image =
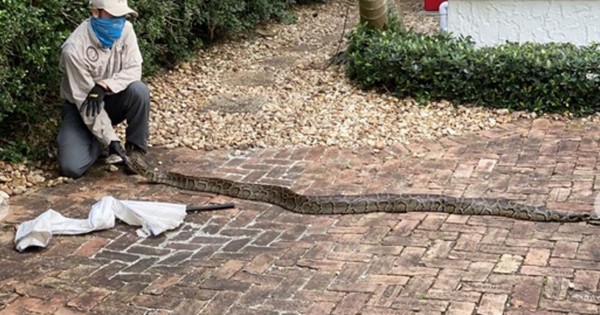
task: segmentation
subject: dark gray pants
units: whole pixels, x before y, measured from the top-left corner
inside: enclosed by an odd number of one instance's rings
[[[75,104],[65,102],[61,113],[62,121],[57,138],[58,148],[58,161],[62,175],[74,178],[79,178],[90,168],[103,153],[102,143],[97,139],[85,125]],[[129,85],[124,91],[111,95],[107,95],[104,99],[104,107],[114,126],[126,120],[127,124],[126,133],[126,146],[133,145],[142,150],[147,150],[150,97],[148,88],[144,83],[137,81]]]

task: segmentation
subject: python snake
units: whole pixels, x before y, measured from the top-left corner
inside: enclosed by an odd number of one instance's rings
[[[552,210],[542,207],[524,205],[504,199],[468,198],[458,198],[441,195],[425,194],[374,194],[352,195],[326,195],[322,196],[304,195],[299,194],[286,187],[271,185],[248,183],[242,183],[220,178],[193,176],[152,168],[143,158],[141,154],[131,153],[126,160],[126,166],[134,172],[144,177],[148,182],[169,185],[181,189],[226,195],[231,197],[274,204],[290,211],[303,214],[354,214],[374,212],[390,212],[395,213],[418,212],[438,212],[451,214],[474,215],[491,215],[500,216],[523,220],[547,222],[587,222],[593,224],[600,224],[600,217],[594,213],[567,212]]]

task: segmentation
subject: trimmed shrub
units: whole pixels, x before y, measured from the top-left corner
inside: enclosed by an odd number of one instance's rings
[[[407,30],[396,22],[390,28],[380,31],[361,25],[351,33],[347,50],[348,61],[346,70],[349,77],[357,81],[362,88],[385,88],[400,97],[412,97],[421,101],[446,99],[453,102],[538,112],[569,112],[575,115],[589,114],[598,110],[600,103],[600,57],[598,44],[581,47],[566,43],[537,44],[533,43],[520,44],[510,43],[494,47],[476,48],[471,39],[464,37],[453,37],[447,34],[426,35]]]

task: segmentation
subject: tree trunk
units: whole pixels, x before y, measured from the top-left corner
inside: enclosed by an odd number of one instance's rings
[[[359,4],[360,20],[361,23],[366,22],[370,26],[378,29],[382,29],[387,26],[388,22],[388,7],[390,3],[394,4],[393,0],[359,0]]]
[[[361,23],[366,22],[372,27],[380,29],[384,28],[388,24],[389,20],[388,21],[389,16],[399,17],[398,12],[396,5],[395,0],[359,0],[359,7],[361,19]]]

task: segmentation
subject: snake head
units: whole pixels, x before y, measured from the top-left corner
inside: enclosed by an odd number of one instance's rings
[[[145,175],[146,173],[150,168],[148,164],[143,158],[141,154],[135,151],[131,151],[126,157],[126,164],[133,172],[138,174],[141,175]]]

